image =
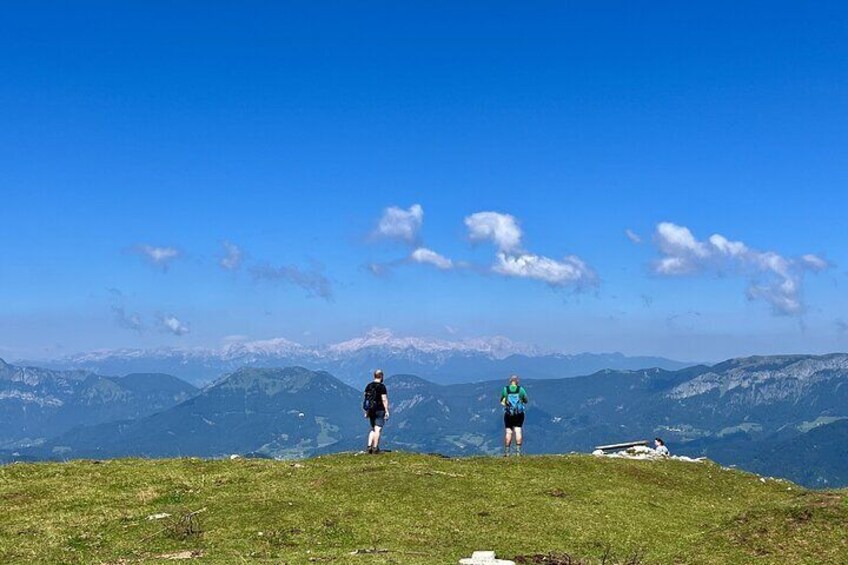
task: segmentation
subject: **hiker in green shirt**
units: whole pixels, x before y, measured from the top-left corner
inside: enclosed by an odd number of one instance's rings
[[[526,391],[519,383],[519,379],[517,375],[512,375],[509,380],[509,384],[502,389],[500,402],[504,409],[504,422],[505,426],[504,447],[504,457],[509,456],[513,438],[515,437],[515,446],[516,455],[520,456],[523,442],[523,435],[522,430],[525,414],[525,406],[528,401]]]

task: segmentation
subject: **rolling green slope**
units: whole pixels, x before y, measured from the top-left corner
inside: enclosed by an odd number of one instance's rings
[[[788,482],[768,480],[708,463],[612,460],[583,456],[536,456],[508,459],[483,457],[455,459],[389,452],[379,456],[340,454],[298,461],[185,459],[88,461],[10,465],[0,468],[0,563],[153,563],[181,555],[200,563],[454,564],[475,550],[490,549],[507,558],[554,553],[596,564],[608,553],[607,563],[667,564],[786,563],[848,563],[848,492],[808,491]],[[171,517],[147,519],[160,512]]]

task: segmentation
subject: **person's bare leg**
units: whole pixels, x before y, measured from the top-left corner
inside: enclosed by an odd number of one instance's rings
[[[509,455],[511,445],[512,441],[513,430],[510,428],[505,428],[504,445],[504,455],[505,457]]]
[[[374,437],[375,433],[373,427],[372,429],[369,433],[368,438],[368,442],[367,447],[369,448],[373,448],[374,446]]]
[[[375,451],[379,449],[379,445],[381,434],[381,426],[374,426],[373,432],[373,443],[372,445]]]
[[[521,427],[516,427],[514,430],[516,446],[516,454],[520,456],[521,455],[523,440],[523,433]]]

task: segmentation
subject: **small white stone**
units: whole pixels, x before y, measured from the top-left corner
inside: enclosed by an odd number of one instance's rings
[[[470,558],[462,558],[459,563],[462,565],[515,565],[514,561],[497,559],[494,551],[475,551]]]

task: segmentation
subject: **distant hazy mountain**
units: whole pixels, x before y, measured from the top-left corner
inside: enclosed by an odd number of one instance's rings
[[[812,486],[848,485],[848,460],[845,456],[848,410],[848,354],[821,356],[774,356],[731,360],[713,367],[699,366],[678,370],[602,371],[592,375],[566,379],[523,380],[530,397],[526,423],[527,453],[590,451],[599,444],[663,436],[674,453],[696,456],[705,455],[722,463],[796,480]],[[242,369],[178,406],[135,422],[105,425],[66,434],[28,454],[41,456],[192,455],[211,456],[251,452],[283,457],[362,447],[367,427],[360,412],[361,387],[354,389],[323,373],[294,368],[283,370]],[[501,445],[502,412],[497,400],[504,380],[442,386],[412,375],[393,375],[386,379],[393,410],[386,432],[387,445],[395,448],[452,455],[498,453]]]
[[[762,474],[785,477],[802,484],[817,487],[836,487],[848,485],[848,418],[842,418],[837,420],[814,426],[810,430],[795,436],[766,442],[764,446],[758,446],[752,462],[747,466],[752,470]]]
[[[170,375],[156,374],[134,374],[123,377],[106,377],[85,371],[55,371],[47,369],[9,365],[0,359],[0,446],[8,448],[35,443],[67,431],[76,426],[91,425],[112,420],[136,418],[169,408],[185,400],[196,393],[196,388]]]
[[[242,369],[202,391],[196,396],[169,410],[141,419],[76,429],[53,440],[41,453],[46,457],[193,456],[222,456],[234,453],[251,453],[282,457],[302,457],[326,451],[350,449],[364,441],[354,442],[365,424],[360,406],[361,394],[330,375],[295,367],[284,369]]]
[[[152,371],[172,374],[196,384],[207,384],[244,366],[259,367],[302,366],[310,369],[327,371],[347,383],[357,386],[368,381],[373,370],[379,367],[391,374],[405,373],[418,375],[438,384],[452,384],[504,378],[513,372],[535,378],[562,378],[588,374],[604,369],[635,369],[658,367],[670,370],[684,368],[687,364],[658,357],[628,357],[618,353],[569,355],[547,352],[499,337],[454,341],[395,336],[387,330],[373,330],[363,337],[327,346],[308,347],[283,339],[233,343],[218,349],[197,348],[193,349],[117,350],[99,351],[65,358],[47,363],[50,368],[83,370],[106,374],[120,374]]]

